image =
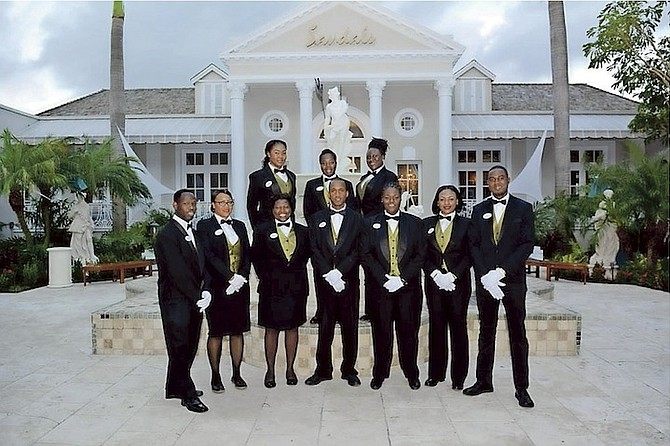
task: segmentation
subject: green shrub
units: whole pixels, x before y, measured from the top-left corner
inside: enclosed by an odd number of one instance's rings
[[[669,258],[666,257],[657,261],[654,269],[649,269],[647,265],[647,258],[639,253],[635,255],[619,269],[615,282],[633,284],[666,291],[669,291],[668,274],[669,276]]]

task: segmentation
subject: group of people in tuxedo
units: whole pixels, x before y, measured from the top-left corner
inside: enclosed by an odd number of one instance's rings
[[[258,278],[258,324],[265,328],[264,342],[266,362],[265,388],[276,387],[275,364],[280,332],[284,331],[286,385],[297,385],[298,378],[294,370],[300,326],[307,322],[306,306],[309,292],[307,263],[311,258],[318,309],[311,321],[319,325],[315,371],[304,383],[312,386],[333,378],[332,346],[336,324],[340,325],[343,349],[340,375],[351,386],[361,385],[356,368],[359,320],[369,320],[372,328],[374,359],[370,388],[379,390],[390,373],[395,330],[401,369],[412,390],[421,388],[417,360],[424,287],[429,317],[429,366],[425,385],[433,387],[445,380],[451,350],[451,388],[462,391],[469,370],[467,312],[471,291],[471,266],[474,270],[480,322],[476,382],[462,393],[473,396],[492,391],[495,338],[500,301],[505,307],[510,340],[516,397],[523,408],[535,405],[528,393],[528,344],[525,331],[525,261],[533,247],[533,214],[529,203],[508,194],[509,175],[502,165],[488,171],[488,184],[492,197],[475,206],[471,219],[458,215],[464,204],[456,186],[438,187],[432,205],[433,216],[422,219],[400,210],[401,192],[397,176],[383,165],[389,144],[384,139],[372,138],[365,157],[369,170],[356,185],[336,175],[337,161],[335,152],[324,148],[319,158],[322,175],[306,182],[303,205],[307,226],[294,221],[296,175],[286,168],[287,146],[281,139],[268,141],[262,168],[250,174],[246,206],[253,232],[251,244],[244,222],[231,218],[234,202],[231,191],[219,190],[212,193],[212,217],[200,221],[195,232],[190,225],[197,205],[193,193],[183,189],[174,194],[174,218],[157,234],[156,255],[159,271],[159,300],[168,354],[166,398],[180,398],[183,406],[196,413],[208,410],[190,376],[204,311],[209,325],[207,352],[212,375],[210,388],[217,393],[225,391],[219,370],[223,336],[229,336],[233,385],[240,390],[248,386],[240,374],[245,332],[249,331],[249,276],[252,264]],[[365,314],[359,319],[359,267],[364,271]]]

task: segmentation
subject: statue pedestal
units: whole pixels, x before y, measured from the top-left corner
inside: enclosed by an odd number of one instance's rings
[[[618,273],[619,265],[613,264],[609,266],[605,266],[597,265],[604,269],[604,278],[607,280],[614,281]],[[592,277],[593,275],[593,269],[597,266],[594,264],[588,264],[589,272],[589,276]]]
[[[71,257],[72,249],[69,247],[55,247],[47,249],[48,255],[48,262],[49,266],[48,270],[49,276],[49,281],[47,287],[52,288],[72,287],[72,265]]]

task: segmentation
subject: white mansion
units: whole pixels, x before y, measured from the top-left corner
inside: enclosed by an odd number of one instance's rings
[[[357,2],[325,2],[309,5],[286,20],[263,29],[244,42],[221,53],[219,64],[204,68],[191,78],[192,88],[126,90],[126,138],[153,177],[170,189],[192,188],[203,201],[209,201],[210,190],[228,186],[242,204],[249,173],[259,168],[266,140],[278,138],[288,142],[290,167],[303,181],[319,173],[317,156],[326,143],[323,138],[324,104],[318,98],[314,79],[318,78],[326,89],[338,86],[349,105],[355,164],[365,170],[364,153],[371,136],[389,139],[386,167],[396,171],[404,187],[428,213],[434,192],[439,184],[457,184],[470,204],[485,198],[487,190],[483,173],[494,164],[506,164],[513,179],[523,173],[536,175],[540,189],[526,195],[535,200],[554,195],[553,134],[551,84],[497,84],[493,73],[476,61],[459,61],[465,47],[451,39],[370,4]],[[584,84],[570,85],[571,181],[574,188],[586,182],[582,160],[602,157],[605,163],[614,163],[624,157],[623,140],[640,138],[626,128],[636,111],[637,103]],[[48,136],[86,136],[96,141],[109,137],[108,90],[102,90],[34,116],[0,106],[0,128],[9,128],[19,138],[32,144]],[[171,196],[154,197],[163,206],[169,205]],[[236,206],[237,216],[244,218],[244,205]],[[538,166],[523,170],[531,159],[537,160]],[[4,209],[0,208],[0,220],[6,221]],[[538,144],[546,131],[545,145]]]

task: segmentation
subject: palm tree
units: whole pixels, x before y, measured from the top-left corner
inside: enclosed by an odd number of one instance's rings
[[[570,129],[569,120],[570,114],[567,46],[566,29],[563,2],[550,0],[548,4],[550,34],[552,77],[552,93],[554,125],[554,155],[555,177],[555,193],[566,192],[570,191],[569,161],[570,139]]]
[[[110,66],[110,135],[113,141],[113,145],[119,156],[126,156],[120,139],[119,130],[125,135],[125,97],[124,74],[123,36],[124,20],[124,8],[123,1],[113,1],[113,7],[111,33]],[[113,232],[119,232],[125,230],[126,222],[126,204],[120,196],[112,195],[113,205],[112,209],[113,221]]]
[[[39,191],[40,195],[38,206],[42,222],[50,222],[50,203],[54,192],[67,184],[67,178],[59,170],[60,160],[67,149],[66,140],[48,138],[36,145],[29,145],[17,139],[7,129],[3,132],[2,139],[3,147],[0,153],[0,194],[9,196],[10,206],[17,216],[18,223],[28,244],[32,244],[34,240],[26,219],[25,208],[25,194],[35,190]],[[51,225],[45,224],[45,241],[47,244]]]

